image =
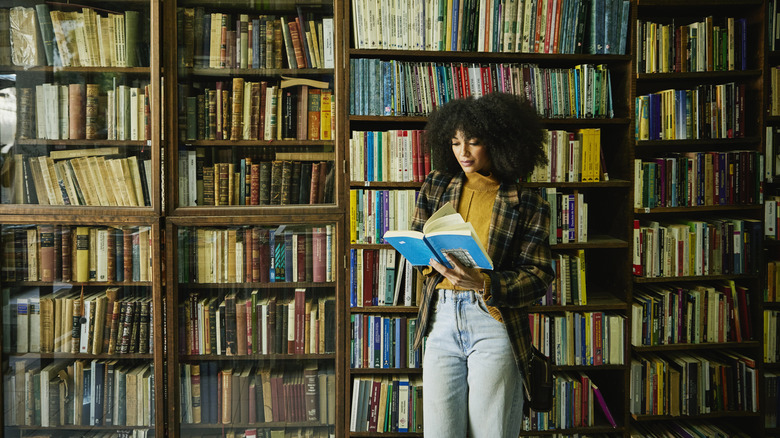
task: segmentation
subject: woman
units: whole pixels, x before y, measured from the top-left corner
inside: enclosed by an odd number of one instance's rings
[[[432,259],[427,269],[424,296],[420,307],[414,345],[419,348],[427,334],[423,368],[424,396],[424,433],[426,437],[517,437],[520,431],[525,391],[523,377],[527,372],[530,342],[527,306],[543,295],[554,277],[548,240],[549,206],[535,190],[524,189],[516,182],[519,176],[528,175],[536,165],[546,162],[543,147],[544,134],[534,109],[519,97],[510,94],[492,93],[480,98],[457,99],[446,104],[429,116],[426,135],[437,169],[428,175],[420,191],[412,224],[413,229],[420,230],[433,212],[448,202],[473,226],[493,261],[494,271],[484,271],[465,267],[449,257],[452,270]]]

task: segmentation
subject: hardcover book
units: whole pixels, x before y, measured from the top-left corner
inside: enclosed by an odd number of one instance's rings
[[[463,266],[487,269],[493,269],[492,261],[471,224],[464,221],[461,215],[457,213],[451,204],[447,203],[433,214],[426,222],[423,228],[423,232],[408,230],[389,230],[384,235],[384,239],[403,255],[413,266],[423,266],[428,265],[431,259],[435,259],[446,266],[451,267],[446,255],[454,256]]]

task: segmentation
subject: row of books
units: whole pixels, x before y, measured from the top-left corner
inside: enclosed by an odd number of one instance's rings
[[[208,12],[202,7],[189,8],[177,7],[177,31],[179,66],[203,68],[286,68],[297,69],[334,67],[333,17],[316,17],[311,13],[304,13],[298,5],[298,13],[295,17],[229,12]]]
[[[746,136],[745,119],[745,84],[729,83],[721,84],[702,84],[693,89],[670,89],[636,97],[635,107],[636,127],[635,136],[636,140],[679,140],[740,138]]]
[[[412,268],[410,263],[393,249],[373,249],[351,248],[350,253],[350,307],[392,306],[412,306],[420,303],[419,296],[422,290],[423,277],[419,271]]]
[[[727,424],[715,424],[710,421],[687,421],[677,420],[675,421],[666,421],[662,422],[658,421],[632,424],[631,436],[638,436],[650,438],[659,438],[671,436],[703,436],[710,437],[721,436],[737,438],[749,438],[749,435],[735,427]]]
[[[387,131],[352,131],[350,141],[350,181],[357,181],[423,182],[432,168],[430,149],[425,142],[425,130],[389,130]]]
[[[776,260],[768,260],[766,270],[767,275],[766,280],[766,288],[764,291],[763,298],[764,302],[776,302],[780,301],[780,283],[780,261]]]
[[[599,182],[602,178],[602,171],[601,128],[585,128],[570,132],[563,130],[546,130],[545,152],[548,162],[535,168],[527,180],[531,182]]]
[[[48,205],[142,207],[151,205],[150,195],[152,191],[151,160],[133,155],[120,157],[118,148],[110,147],[98,149],[52,151],[47,155],[25,157],[21,154],[14,154],[10,161],[13,186],[5,203]]]
[[[190,292],[179,305],[179,321],[180,353],[188,355],[210,355],[241,356],[257,354],[326,354],[335,352],[335,298],[304,288],[297,288],[288,297],[263,294],[256,290],[247,293],[231,292],[224,295],[212,296],[206,293]]]
[[[656,415],[689,416],[737,411],[746,412],[758,412],[758,373],[755,360],[738,352],[728,351],[713,351],[697,353],[674,352],[660,354],[647,353],[631,361],[630,383],[631,399],[629,409],[633,415]]]
[[[97,226],[43,225],[33,226],[3,226],[2,239],[4,251],[4,263],[2,267],[3,281],[14,282],[30,281],[83,283],[90,282],[142,282],[151,281],[152,273],[151,229],[145,226],[120,228]]]
[[[312,362],[282,369],[266,365],[240,364],[229,366],[211,361],[180,363],[179,387],[181,398],[181,416],[182,428],[187,424],[221,424],[243,427],[265,423],[308,422],[325,425],[335,424],[335,374],[331,367]]]
[[[423,429],[423,408],[422,404],[423,388],[420,376],[400,375],[367,375],[353,377],[349,432],[378,432],[401,433],[412,432],[421,433]]]
[[[761,191],[763,155],[756,151],[741,150],[718,152],[689,152],[654,158],[634,159],[635,197],[635,208],[677,207],[686,207],[716,205],[735,205],[756,204],[762,197]]]
[[[778,402],[778,396],[780,393],[780,375],[776,372],[770,372],[768,371],[764,373],[764,383],[763,392],[765,395],[766,402],[762,409],[764,413],[764,424],[766,428],[773,428],[777,427],[778,421],[778,412],[780,409],[780,405]]]
[[[5,424],[15,426],[34,426],[53,429],[58,427],[71,425],[92,426],[154,426],[154,371],[151,364],[126,363],[122,360],[96,360],[55,361],[43,366],[37,361],[16,360],[12,363],[10,369],[4,376],[4,398],[6,409]]]
[[[646,277],[669,277],[748,274],[757,271],[762,239],[762,222],[752,219],[730,218],[710,218],[706,221],[682,219],[675,223],[660,223],[656,221],[634,221],[634,244],[633,265],[634,275]]]
[[[539,115],[546,118],[610,118],[614,116],[610,70],[606,65],[581,64],[569,69],[559,68],[541,68],[534,64],[483,64],[416,62],[361,58],[350,60],[350,114],[357,115],[392,116],[423,116],[450,100],[470,96],[478,97],[491,92],[503,92],[524,96],[536,109]]]
[[[14,65],[28,67],[46,65],[60,67],[132,67],[149,66],[148,27],[143,25],[142,12],[131,10],[127,10],[121,13],[112,13],[101,9],[84,7],[80,11],[51,10],[48,4],[40,3],[33,8],[19,6],[1,10],[0,17],[11,22],[9,35],[0,36],[0,39],[9,38],[13,48],[10,60],[0,59],[3,65]]]
[[[130,85],[115,84],[101,89],[101,84],[79,83],[64,84],[58,83],[44,83],[31,87],[20,87],[18,93],[18,127],[17,138],[22,139],[71,140],[89,139],[128,140],[135,141],[151,139],[151,107],[149,85],[138,84]]]
[[[729,280],[718,283],[683,286],[645,285],[635,290],[632,305],[632,344],[636,346],[650,346],[686,343],[691,344],[708,343],[741,342],[751,340],[753,336],[749,293],[748,289]]]
[[[250,81],[236,76],[231,82],[219,81],[211,83],[180,84],[178,92],[179,106],[179,136],[181,141],[210,140],[332,140],[335,122],[336,100],[329,82],[302,78],[283,78],[279,81]]]
[[[352,15],[354,48],[366,49],[503,52],[617,54],[625,54],[630,4],[627,0],[522,0],[507,2],[484,0],[477,1],[455,0],[428,0],[399,8],[386,1],[376,3],[364,0],[352,0]]]
[[[609,409],[599,388],[587,374],[580,372],[571,372],[569,373],[556,373],[553,382],[553,408],[548,412],[535,412],[531,410],[528,417],[523,419],[523,430],[529,431],[536,430],[546,430],[567,429],[579,427],[592,427],[596,425],[596,418],[600,423],[604,419],[613,427],[617,427],[614,417]]]
[[[584,199],[584,194],[574,190],[573,193],[566,193],[560,192],[555,188],[541,188],[542,197],[546,200],[550,206],[550,229],[549,240],[550,244],[562,243],[587,242],[588,236],[588,204]]]
[[[637,20],[637,73],[695,72],[734,70],[747,70],[747,22],[745,18],[724,17],[716,19],[712,16],[707,16],[702,20],[680,25],[673,23],[663,23],[641,20]]]
[[[765,363],[775,363],[780,362],[780,347],[777,342],[778,318],[780,318],[780,311],[772,310],[764,310],[763,326],[764,344],[764,350],[763,359]]]
[[[307,282],[328,282],[334,280],[333,263],[333,225],[297,227],[283,225],[273,228],[248,226],[231,228],[178,228],[178,278],[181,283]]]
[[[127,293],[124,297],[121,288],[113,287],[105,290],[91,291],[85,294],[71,289],[61,289],[52,293],[42,293],[39,288],[24,289],[5,301],[3,311],[8,318],[6,325],[10,332],[3,337],[8,340],[7,351],[19,353],[40,353],[125,354],[151,354],[154,344],[154,327],[151,323],[153,309],[151,297]]]
[[[770,116],[780,116],[780,66],[772,66],[770,69]],[[767,126],[767,130],[771,129]]]
[[[413,339],[417,324],[417,317],[396,317],[362,314],[351,314],[350,319],[351,328],[350,355],[350,368],[420,368],[422,363],[420,351],[412,348]]]
[[[179,175],[178,193],[180,206],[286,205],[297,204],[320,204],[333,202],[334,170],[333,161],[295,161],[289,160],[253,161],[252,157],[241,158],[238,162],[216,162],[208,164],[201,153],[202,147],[195,150],[180,150],[178,159]]]
[[[529,319],[532,336],[532,344],[544,354],[550,357],[555,365],[564,366],[582,366],[618,365],[624,363],[625,355],[624,349],[626,316],[613,314],[602,312],[567,312],[562,315],[541,313],[529,313]]]
[[[555,278],[550,284],[545,295],[539,301],[540,305],[587,305],[586,268],[585,254],[584,250],[577,250],[576,254],[558,253],[554,254],[552,258],[552,263],[555,274]]]
[[[350,243],[384,243],[383,234],[389,230],[406,230],[410,228],[411,214],[416,206],[417,190],[381,190],[351,189],[350,194]]]

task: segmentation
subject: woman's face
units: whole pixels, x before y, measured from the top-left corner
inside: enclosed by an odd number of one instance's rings
[[[452,149],[456,159],[465,173],[477,172],[486,175],[490,173],[492,164],[486,147],[476,138],[465,138],[463,131],[458,130],[452,139]]]

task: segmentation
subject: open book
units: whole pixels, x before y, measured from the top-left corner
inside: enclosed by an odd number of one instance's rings
[[[453,255],[461,264],[467,267],[475,267],[485,269],[493,269],[493,264],[484,247],[477,236],[472,224],[465,221],[449,202],[433,214],[426,222],[423,227],[423,232],[404,230],[389,230],[384,235],[385,241],[390,244],[414,266],[421,266],[429,264],[430,259],[435,259],[446,266],[452,267],[446,259],[445,254]]]

